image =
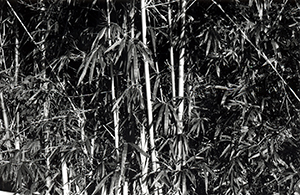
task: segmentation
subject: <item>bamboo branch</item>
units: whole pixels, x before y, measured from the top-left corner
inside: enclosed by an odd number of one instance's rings
[[[11,9],[13,13],[20,23],[21,24],[25,31],[28,35],[32,41],[37,47],[40,51],[43,51],[42,48],[40,48],[39,44],[36,42],[31,34],[28,30],[27,28],[22,21],[12,6],[9,1],[10,0],[6,0],[6,1],[8,5]]]

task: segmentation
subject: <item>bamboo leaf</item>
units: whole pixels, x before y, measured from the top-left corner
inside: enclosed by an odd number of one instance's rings
[[[151,185],[151,189],[154,185],[155,186],[156,183],[160,180],[162,180],[160,179],[164,176],[165,172],[164,171],[160,171],[156,177],[155,178]]]
[[[122,178],[123,177],[125,172],[125,167],[127,152],[128,148],[128,144],[126,143],[124,143],[123,152],[122,150],[121,164],[121,168],[120,173]]]
[[[199,125],[197,124],[199,123],[194,123],[196,124],[193,124],[191,129],[190,130],[191,134],[192,133],[196,132],[196,128],[197,130]]]
[[[160,85],[160,76],[158,76],[160,75],[156,76],[155,82],[152,95],[152,99],[155,100],[156,98],[157,92]]]
[[[97,89],[97,90],[93,95],[89,103],[91,104],[96,98],[97,97],[99,96],[100,90],[101,89]]]
[[[165,108],[165,104],[161,104],[161,107],[159,111],[158,116],[156,123],[155,130],[157,131],[160,124],[162,120],[163,114]]]
[[[156,102],[153,107],[153,111],[158,110],[156,109],[160,108],[162,103],[160,102]]]
[[[83,70],[78,81],[77,85],[78,87],[80,83],[81,83],[85,76],[89,67],[89,64],[92,58],[92,55],[91,55],[86,62],[87,63],[83,63],[86,61],[84,59],[83,62],[78,71],[82,70],[81,69],[82,66],[83,68]]]
[[[150,157],[149,154],[148,154],[137,145],[133,143],[129,142],[131,143],[127,143],[130,145],[135,149],[141,154],[148,158]]]
[[[220,156],[220,158],[224,156],[230,149],[231,148],[231,144],[228,144],[227,146],[223,151]]]
[[[58,68],[58,73],[60,73],[63,67],[69,63],[69,58],[66,56],[64,56],[60,58],[60,66]]]
[[[153,46],[153,50],[156,55],[156,36],[154,31],[151,27],[150,29],[150,33],[152,41]]]
[[[165,106],[164,115],[164,127],[165,135],[169,134],[166,132],[168,132],[169,120],[169,110],[168,105]]]
[[[92,83],[94,71],[96,63],[96,59],[95,56],[92,60],[92,63],[90,68],[89,83],[90,85]]]
[[[178,117],[176,110],[172,107],[174,106],[169,106],[169,108],[171,111],[172,115],[176,122],[177,124],[179,120]],[[181,101],[180,100],[180,102],[181,102]]]
[[[102,187],[104,187],[105,182],[109,179],[108,178],[115,172],[112,172],[110,173],[104,177],[96,187],[92,194],[93,195],[97,194],[99,192]]]
[[[134,78],[134,80],[136,83],[139,79],[139,74],[138,61],[137,57],[138,57],[136,49],[136,47],[134,47],[133,50],[133,70],[134,76],[133,74]]]
[[[116,47],[120,45],[121,42],[122,44],[123,39],[120,39],[117,41],[104,52],[104,54],[105,54],[116,48]]]
[[[183,149],[183,151],[185,154],[184,153],[185,157],[188,153],[189,149],[188,143],[188,140],[185,134],[182,134]]]
[[[206,152],[206,151],[211,149],[211,145],[208,145],[208,146],[201,148],[201,150],[197,153],[200,154],[204,152]]]
[[[33,174],[34,176],[33,172],[29,169],[27,162],[26,164],[23,163],[22,165],[24,170],[24,174],[25,176],[29,176],[31,180],[32,179],[34,178]]]
[[[145,105],[143,96],[141,88],[138,89],[139,93],[140,103],[140,107],[143,111],[145,109]]]
[[[125,94],[126,97],[127,91],[125,91],[114,103],[113,107],[112,108],[112,112],[115,111],[116,108],[120,106],[120,103],[123,99]]]
[[[128,44],[127,47],[127,62],[126,73],[127,75],[131,67],[131,61],[133,54],[132,56],[133,52],[133,49],[135,46],[131,40],[126,44]]]
[[[191,183],[195,186],[196,186],[196,180],[195,176],[192,172],[191,170],[186,170],[185,172],[187,177],[188,177]]]
[[[145,61],[149,63],[152,69],[157,73],[157,71],[155,67],[154,66],[153,59],[151,57],[152,53],[150,49],[143,44],[143,43],[139,41],[137,47],[137,48],[144,58]]]
[[[124,49],[126,45],[126,39],[125,38],[121,40],[123,41],[120,43],[120,45],[117,57],[115,59],[115,65],[117,63],[120,57],[121,56]]]
[[[211,37],[210,37],[207,43],[206,54],[207,57],[208,55],[210,50],[211,44]]]
[[[164,15],[160,13],[160,12],[157,8],[156,6],[153,7],[154,9],[158,14],[158,16],[160,16],[165,22],[169,21],[164,17]]]
[[[166,139],[163,143],[159,148],[157,151],[159,152],[163,150],[166,145],[170,142],[170,139]]]
[[[29,98],[25,104],[25,105],[29,105],[36,99],[37,99],[38,94],[43,90],[39,89],[34,95]]]
[[[84,141],[84,146],[87,151],[90,156],[91,154],[92,150],[91,152],[92,148],[91,143],[89,139],[86,139],[85,143]]]
[[[218,77],[220,77],[220,68],[217,64],[216,66],[216,72]]]
[[[260,156],[260,153],[257,153],[253,155],[248,159],[250,160],[256,158]]]
[[[94,41],[93,42],[92,47],[91,47],[93,51],[93,47],[94,48],[98,47],[99,43],[100,39],[101,40],[105,33],[107,29],[107,27],[105,27],[102,29],[101,30],[97,35]]]

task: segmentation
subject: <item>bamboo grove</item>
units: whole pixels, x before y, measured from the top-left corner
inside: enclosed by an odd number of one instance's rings
[[[299,114],[300,110],[300,47],[300,5],[295,1],[250,0],[246,1],[184,0],[151,0],[61,1],[57,0],[17,1],[1,0],[0,18],[0,190],[17,192],[21,194],[72,195],[160,195],[165,194],[174,195],[226,194],[230,195],[273,194],[300,194]]]

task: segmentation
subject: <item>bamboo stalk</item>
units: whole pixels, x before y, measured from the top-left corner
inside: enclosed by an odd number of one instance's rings
[[[119,146],[119,116],[118,105],[117,107],[114,111],[113,109],[113,120],[114,130],[115,142],[116,156],[116,160],[119,164],[120,157]],[[111,33],[111,20],[110,15],[111,11],[110,8],[110,4],[113,2],[110,0],[106,0],[107,10],[107,17],[108,29],[107,34],[109,47],[112,46]],[[112,100],[113,104],[114,104],[116,100],[115,83],[115,77],[114,73],[113,64],[110,64],[111,85],[111,90]],[[121,187],[121,177],[116,176],[116,178],[119,180],[115,182],[117,184],[116,189],[116,194],[118,195],[122,192],[120,191]]]
[[[169,34],[170,50],[170,59],[171,73],[172,89],[172,96],[173,100],[175,99],[176,95],[175,75],[174,64],[174,50],[172,34],[172,15],[171,0],[168,0],[168,16],[169,30]]]
[[[153,112],[151,98],[152,97],[151,90],[150,78],[149,63],[144,54],[144,66],[145,76],[146,90],[147,110],[148,121],[149,135],[150,146],[151,156],[152,166],[152,170],[155,174],[157,171],[157,160],[155,146],[154,134],[153,121]],[[142,37],[143,43],[146,47],[147,45],[147,37],[146,39],[147,33],[147,29],[146,8],[146,4],[147,6],[146,0],[142,0],[141,3],[141,10],[142,30]],[[154,193],[157,194],[158,192],[157,188],[157,184],[155,184],[154,189]]]
[[[134,24],[134,20],[135,6],[135,0],[132,0],[131,3],[131,11],[130,18],[132,23],[131,24],[131,35],[132,41],[135,37],[135,33],[134,28],[135,28]],[[131,80],[130,78],[131,84],[132,85],[133,85],[137,84],[137,80],[134,76],[134,63],[133,66],[130,66],[131,76]]]
[[[114,126],[115,138],[115,145],[117,157],[118,160],[119,158],[119,131],[118,120],[117,109],[113,111]],[[109,47],[112,45],[111,36],[111,31],[110,27],[111,23],[110,18],[110,6],[111,0],[107,0],[107,12],[108,30],[108,34],[107,32]],[[110,65],[111,84],[111,90],[112,100],[114,103],[116,99],[115,88],[115,80],[113,71],[113,67],[114,66]]]
[[[178,96],[181,98],[185,97],[184,96],[184,90],[185,78],[184,80],[185,75],[184,71],[185,61],[185,49],[184,44],[183,42],[181,46],[180,45],[179,64],[179,68],[178,87]],[[179,106],[178,113],[179,123],[178,134],[182,134],[183,132],[183,124],[182,119],[183,121],[184,103],[184,101],[183,98]],[[184,0],[182,0],[181,4],[182,14],[182,27],[180,37],[180,38],[184,43],[185,34],[185,16],[186,10],[185,12],[186,1]]]
[[[145,195],[149,193],[146,179],[148,174],[148,162],[147,157],[142,154],[140,154],[141,162],[141,172],[142,176],[140,180],[141,184],[141,191],[142,195]],[[140,145],[141,149],[146,152],[148,151],[146,136],[146,133],[144,125],[143,124],[140,130],[140,140],[141,138]]]
[[[20,68],[19,57],[19,41],[18,32],[19,34],[18,28],[16,23],[15,25],[16,29],[15,36],[15,66],[14,85],[17,86],[18,84],[19,68]],[[20,150],[20,138],[19,134],[20,130],[19,131],[20,121],[20,115],[19,111],[16,110],[16,130],[15,145],[15,149]]]
[[[1,141],[7,141],[9,138],[9,125],[7,111],[5,104],[4,98],[3,95],[3,91],[0,91],[0,99],[2,111],[4,126],[5,130],[5,134],[3,138],[2,137]],[[5,144],[9,149],[10,147],[10,146],[9,142],[6,142]]]
[[[65,160],[63,160],[61,167],[62,165],[62,179],[63,191],[63,195],[69,195],[68,176],[67,168],[67,164]]]
[[[155,148],[154,136],[153,119],[153,112],[151,98],[151,88],[150,79],[149,64],[145,56],[144,57],[145,79],[146,85],[146,93],[147,105],[148,125],[149,131],[151,152],[152,164],[153,171],[156,171],[156,157],[154,148]],[[147,32],[146,13],[146,4],[145,0],[143,0],[141,1],[142,19],[142,37],[144,45],[147,45],[147,40],[146,36]]]
[[[184,167],[185,163],[185,155],[186,155],[183,151],[183,141],[181,136],[183,133],[183,123],[184,103],[184,95],[185,75],[184,71],[185,63],[185,48],[184,44],[185,36],[185,31],[186,19],[185,21],[186,13],[186,0],[181,0],[181,11],[182,15],[181,20],[181,26],[182,24],[181,30],[180,39],[182,42],[180,46],[179,61],[179,69],[178,90],[178,94],[179,98],[183,98],[179,106],[178,111],[179,125],[177,131],[177,135],[179,136],[178,151],[177,165],[176,167],[177,171],[182,171],[182,164]],[[186,195],[187,191],[186,186],[186,178],[185,174],[182,174],[182,185],[181,194]],[[180,189],[180,186],[177,186],[177,189]]]
[[[46,134],[45,142],[46,144],[45,152],[46,160],[46,169],[47,167],[46,176],[46,185],[47,189],[46,191],[46,195],[50,195],[51,188],[51,184],[50,165],[50,158],[49,156],[51,144],[50,141],[50,132],[48,128],[47,128],[44,133]],[[41,59],[41,65],[43,73],[43,77],[46,81],[47,77],[46,72],[46,50],[45,41],[46,37],[44,33],[45,31],[45,29],[41,31],[40,38],[41,39],[40,43]],[[50,100],[46,99],[43,106],[43,115],[45,119],[49,117],[49,112],[50,106],[49,101]],[[43,1],[44,0],[40,0],[41,6],[41,13],[39,14],[45,14],[43,13],[46,9],[45,5]],[[45,91],[48,90],[48,84],[45,82],[43,85],[43,87]]]
[[[63,158],[63,153],[62,156],[62,163],[61,167],[62,171],[62,179],[63,191],[63,195],[69,195],[70,193],[70,186],[68,182],[68,169],[66,159]],[[63,120],[63,139],[65,144],[67,140],[66,134],[67,130],[67,126],[66,123],[67,125],[66,117],[64,117]],[[63,86],[65,86],[65,77],[62,83]]]
[[[83,145],[83,152],[87,157],[88,155],[87,149],[85,144],[84,144],[86,140],[85,125],[86,121],[86,117],[85,113],[78,110],[77,109],[78,118],[78,122],[80,130],[81,136],[81,141]],[[83,96],[81,96],[80,99],[80,108],[81,110],[85,110],[85,101]],[[82,179],[82,185],[83,187],[87,185],[86,180],[85,174],[84,177]],[[83,195],[87,195],[87,191],[85,189],[82,193]],[[84,160],[81,161],[83,167],[84,166],[86,162],[84,161],[86,160]],[[81,90],[81,94],[83,94],[84,93],[83,86],[82,86]]]
[[[144,69],[145,73],[146,91],[147,108],[148,124],[149,132],[150,148],[151,154],[152,168],[153,172],[157,172],[157,161],[155,149],[154,133],[153,122],[153,112],[151,98],[152,97],[151,92],[150,75],[149,68],[149,64],[145,56],[144,57]],[[141,3],[141,9],[142,29],[142,37],[143,43],[146,47],[147,45],[147,37],[146,39],[147,33],[147,28],[146,9],[146,0],[142,0]],[[157,194],[157,188],[156,190],[157,185],[155,185],[155,189],[154,190],[155,194]]]
[[[131,12],[130,16],[131,22],[131,38],[133,39],[135,37],[134,26],[134,22],[135,8],[135,0],[131,0]]]

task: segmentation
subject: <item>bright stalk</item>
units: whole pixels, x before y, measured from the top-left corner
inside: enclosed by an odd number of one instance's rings
[[[50,166],[50,159],[49,155],[50,151],[50,133],[48,127],[45,132],[46,136],[45,143],[47,143],[45,150],[46,158],[46,165],[47,169],[46,174],[46,185],[47,189],[46,191],[46,195],[50,195],[51,185]],[[42,33],[40,36],[41,39],[40,44],[40,49],[42,53],[41,58],[41,65],[43,73],[43,79],[47,80],[46,71],[46,54],[45,39],[46,37],[44,33],[46,32],[46,29],[44,29],[40,32]],[[45,119],[49,117],[49,108],[50,110],[49,100],[46,100],[43,105],[44,109],[43,115]],[[41,9],[41,13],[39,14],[45,14],[45,10],[46,10],[43,0],[40,1],[40,2],[42,6]],[[48,85],[46,81],[43,85],[43,87],[45,91],[48,90]]]
[[[114,129],[116,154],[117,154],[117,159],[119,159],[119,129],[118,112],[118,108],[117,108],[113,111]],[[107,0],[107,13],[108,29],[107,36],[108,34],[108,38],[109,48],[112,44],[111,37],[111,32],[110,27],[111,23],[110,16],[110,6],[111,0]],[[113,67],[111,64],[110,68],[111,80],[111,90],[112,100],[114,103],[116,99],[115,88],[115,80],[113,71]]]
[[[117,106],[115,110],[113,110],[113,120],[115,141],[116,157],[117,162],[119,162],[120,155],[119,152],[119,115],[118,108]],[[107,8],[107,16],[108,30],[107,35],[109,47],[112,46],[111,34],[111,30],[110,28],[111,24],[110,13],[111,12],[110,9],[111,0],[106,0]],[[111,89],[112,101],[114,104],[116,100],[115,87],[115,79],[113,67],[113,64],[110,64],[111,85]],[[119,195],[120,193],[121,183],[121,179],[119,176],[117,183],[116,190],[116,194]],[[117,174],[116,177],[118,176]]]
[[[147,157],[142,154],[140,154],[141,162],[141,171],[142,175],[141,180],[141,185],[142,195],[144,195],[148,194],[148,188],[146,178],[148,174],[148,162]],[[147,152],[148,148],[147,146],[146,133],[144,124],[140,130],[141,145],[141,149],[146,152]]]
[[[181,10],[182,8],[182,27],[181,31],[180,38],[182,41],[182,45],[180,46],[179,63],[179,71],[178,90],[178,94],[179,98],[182,98],[184,97],[184,83],[185,83],[184,79],[185,73],[184,75],[185,57],[184,59],[185,53],[184,41],[185,35],[185,15],[186,9],[185,11],[186,1],[184,0],[180,3],[182,4]],[[178,112],[179,124],[180,124],[177,132],[178,134],[182,134],[183,132],[183,121],[184,103],[183,99],[182,100],[179,106]]]
[[[154,134],[153,121],[153,114],[151,98],[151,88],[150,81],[149,64],[145,56],[144,57],[144,65],[145,75],[146,91],[147,107],[148,123],[150,142],[151,159],[152,163],[152,171],[155,172],[157,171],[157,163],[156,165],[157,160],[155,150]],[[142,27],[142,37],[143,43],[146,47],[147,45],[147,41],[146,34],[147,36],[146,9],[146,0],[141,0],[141,7]],[[155,193],[156,192],[158,190],[154,189]]]
[[[178,171],[181,171],[181,166],[183,165],[184,167],[185,163],[185,155],[183,151],[183,145],[182,141],[183,141],[181,137],[183,133],[183,123],[184,103],[184,86],[185,82],[184,78],[185,76],[184,72],[185,60],[184,55],[185,57],[185,42],[184,44],[185,36],[185,27],[186,23],[185,19],[186,15],[186,0],[182,0],[181,3],[181,11],[182,15],[181,20],[181,25],[182,25],[180,37],[181,42],[179,54],[179,71],[178,90],[178,94],[179,98],[183,98],[179,106],[178,112],[179,124],[178,128],[177,133],[180,137],[178,145],[178,152],[179,150],[178,157],[178,166],[176,167]],[[181,191],[183,195],[185,195],[187,191],[186,186],[186,177],[183,173],[182,176],[182,189]],[[176,186],[179,188],[180,190],[180,186]]]
[[[20,65],[19,62],[19,46],[18,29],[17,24],[15,25],[16,27],[15,44],[15,76],[14,74],[15,78],[14,79],[15,83],[14,83],[16,87],[18,84],[18,78]],[[19,111],[17,111],[16,114],[16,136],[15,145],[15,149],[20,150],[20,146],[19,129],[19,124],[20,118]]]
[[[171,4],[171,0],[169,0],[168,3],[168,16],[169,30],[169,34],[170,50],[170,60],[171,72],[172,88],[172,95],[173,101],[176,96],[175,82],[175,78],[174,63],[174,49],[173,45],[172,30],[172,13]]]

